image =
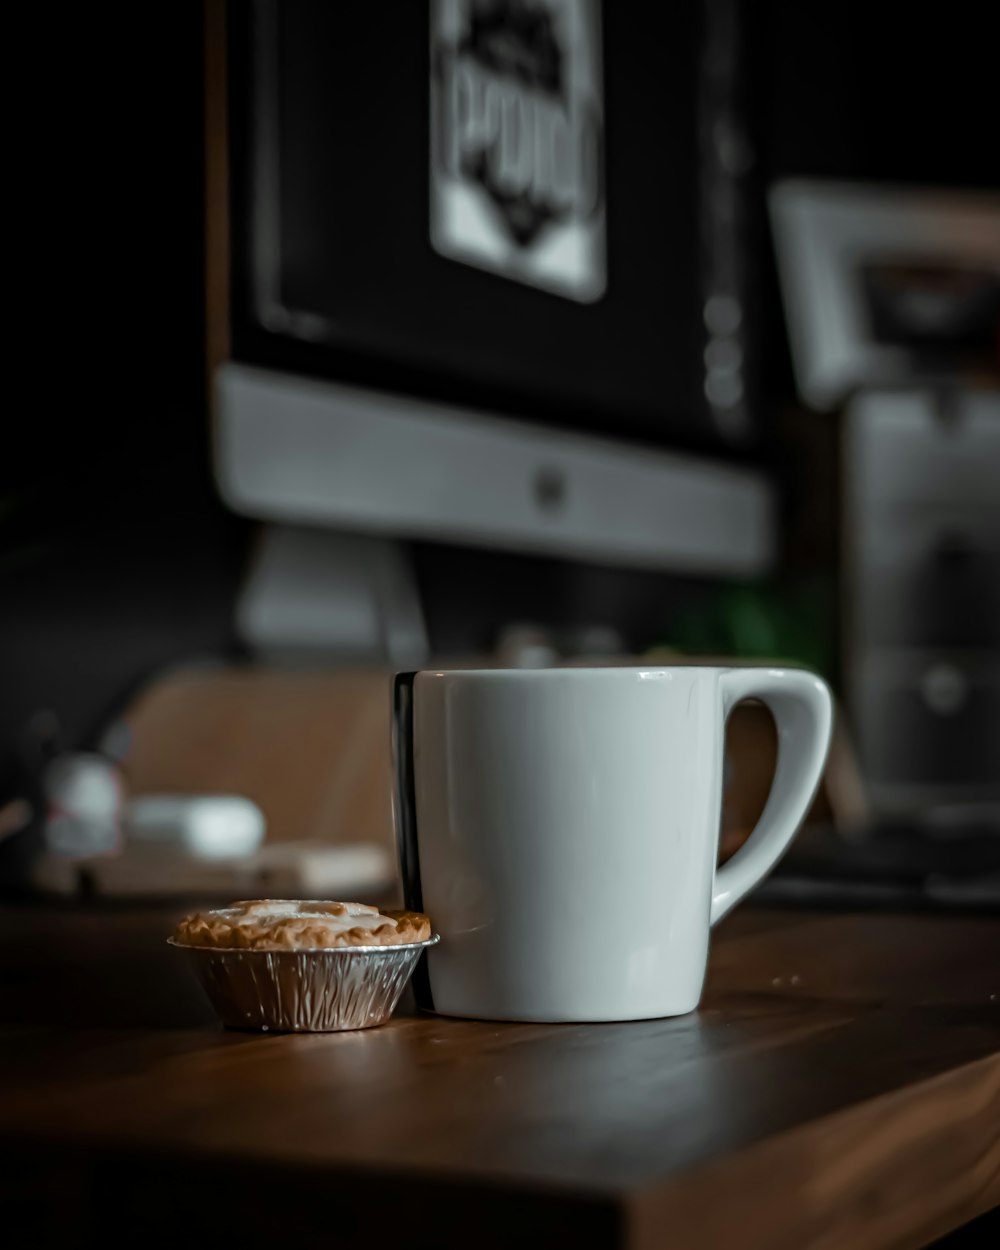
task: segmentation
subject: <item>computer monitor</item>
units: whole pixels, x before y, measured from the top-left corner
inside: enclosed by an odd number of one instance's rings
[[[710,574],[755,575],[768,567],[775,549],[770,490],[765,476],[744,462],[754,429],[747,387],[747,281],[742,262],[744,141],[738,97],[740,36],[731,0],[643,12],[590,0],[453,0],[373,6],[258,0],[209,11],[209,252],[218,482],[233,508],[273,523],[387,538],[426,538],[596,561]]]

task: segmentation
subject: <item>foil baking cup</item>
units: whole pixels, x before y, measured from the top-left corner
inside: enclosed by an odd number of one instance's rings
[[[169,938],[168,944],[184,951],[214,1008],[226,1027],[267,1031],[320,1032],[363,1029],[383,1024],[391,1017],[424,949],[440,941],[438,934],[423,942],[396,945],[299,950],[261,950],[184,945]]]

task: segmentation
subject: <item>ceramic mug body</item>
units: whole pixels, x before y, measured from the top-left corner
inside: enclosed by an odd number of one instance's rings
[[[441,1013],[482,1018],[548,1021],[598,1021],[660,1017],[692,1011],[702,994],[711,926],[766,875],[791,840],[817,788],[828,746],[831,715],[830,694],[821,679],[800,670],[652,667],[638,668],[450,671],[399,675],[395,688],[396,820],[407,905],[429,912],[441,939],[415,984],[421,1006]],[[731,706],[751,696],[770,705],[779,731],[779,761],[772,792],[759,826],[731,862],[716,870],[721,808],[724,727]]]

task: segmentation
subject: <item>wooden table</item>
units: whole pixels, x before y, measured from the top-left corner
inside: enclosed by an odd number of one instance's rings
[[[333,1247],[390,1238],[407,1247],[777,1247],[918,1246],[1000,1203],[1000,920],[971,917],[738,911],[717,934],[702,1011],[671,1020],[594,1026],[505,1025],[402,1016],[383,1029],[343,1035],[262,1036],[225,1032],[215,1025],[182,959],[163,945],[169,913],[0,909],[0,1180],[10,1206],[64,1246],[103,1243],[108,1231],[127,1229],[132,1245],[281,1244],[294,1233]]]

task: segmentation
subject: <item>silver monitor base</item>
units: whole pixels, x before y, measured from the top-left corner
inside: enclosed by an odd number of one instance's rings
[[[264,526],[255,562],[237,606],[237,622],[240,635],[256,656],[271,660],[312,660],[335,663],[384,664],[403,668],[423,664],[429,651],[417,591],[404,549],[394,540],[288,525]]]

